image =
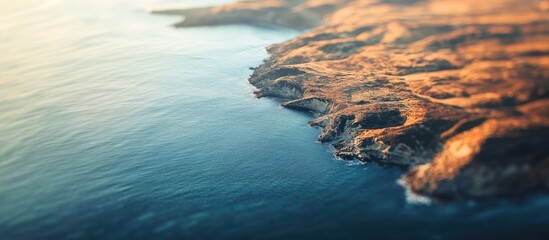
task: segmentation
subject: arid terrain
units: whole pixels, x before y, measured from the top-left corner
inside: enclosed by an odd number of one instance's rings
[[[323,129],[317,141],[332,144],[338,157],[401,167],[405,173],[404,180],[416,192],[440,199],[509,197],[514,198],[549,190],[549,1],[531,0],[295,0],[258,0],[238,2],[225,6],[163,11],[158,13],[179,14],[186,18],[177,27],[188,27],[229,24],[275,25],[310,30],[294,39],[268,47],[270,58],[254,70],[249,82],[258,88],[256,95],[281,98],[285,107],[315,112],[317,118],[309,123]]]

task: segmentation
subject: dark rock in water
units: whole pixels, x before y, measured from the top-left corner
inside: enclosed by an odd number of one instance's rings
[[[400,0],[355,1],[343,0],[276,0],[272,1],[245,1],[218,7],[170,11],[164,12],[185,15],[185,21],[178,25],[182,27],[238,23],[253,24],[271,24],[301,29],[316,26],[313,30],[291,40],[268,47],[271,57],[255,70],[249,81],[258,88],[257,95],[285,98],[282,106],[314,112],[318,116],[309,124],[323,128],[318,141],[334,143],[335,155],[342,158],[376,162],[380,164],[401,166],[406,169],[405,180],[415,192],[446,199],[463,198],[520,197],[530,193],[549,191],[549,154],[548,150],[549,128],[549,18],[546,7],[537,0],[512,1],[490,0],[481,1],[467,0],[456,1]]]

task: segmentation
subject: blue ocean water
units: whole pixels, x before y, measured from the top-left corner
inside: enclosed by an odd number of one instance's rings
[[[300,33],[289,29],[235,26],[174,29],[167,26],[179,18],[149,15],[144,9],[157,6],[218,4],[227,1],[135,0],[28,0],[14,1],[0,0],[0,239],[124,239],[287,238],[391,238],[416,237],[440,239],[498,237],[544,238],[549,232],[549,199],[537,196],[519,202],[501,201],[482,202],[426,203],[409,195],[397,182],[401,172],[397,169],[337,160],[333,158],[327,147],[314,141],[320,130],[306,126],[311,115],[281,108],[275,99],[254,99],[246,77],[252,72],[247,68],[257,66],[267,56],[264,47],[291,38]]]

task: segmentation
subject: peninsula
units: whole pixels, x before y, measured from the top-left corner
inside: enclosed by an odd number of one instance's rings
[[[389,166],[398,166],[403,169],[405,181],[415,192],[441,199],[482,199],[498,197],[518,198],[534,193],[549,192],[549,1],[538,0],[263,0],[248,0],[222,6],[160,11],[156,13],[183,15],[184,19],[176,27],[190,27],[232,24],[273,25],[309,30],[297,38],[268,47],[270,57],[255,69],[248,82],[257,87],[256,96],[281,98],[284,107],[315,112],[316,118],[309,123],[322,128],[318,141],[333,145],[336,156]]]

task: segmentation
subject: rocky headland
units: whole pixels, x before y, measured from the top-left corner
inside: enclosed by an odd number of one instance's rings
[[[268,47],[270,58],[255,69],[249,80],[257,88],[257,97],[269,96],[284,99],[281,106],[315,112],[317,117],[309,124],[323,128],[318,141],[333,145],[336,156],[403,168],[405,181],[413,191],[440,199],[509,197],[514,198],[533,193],[549,192],[549,1],[530,0],[251,0],[220,6],[178,10],[158,11],[162,13],[183,15],[184,19],[176,27],[188,27],[229,24],[267,24],[311,30],[291,40]]]

